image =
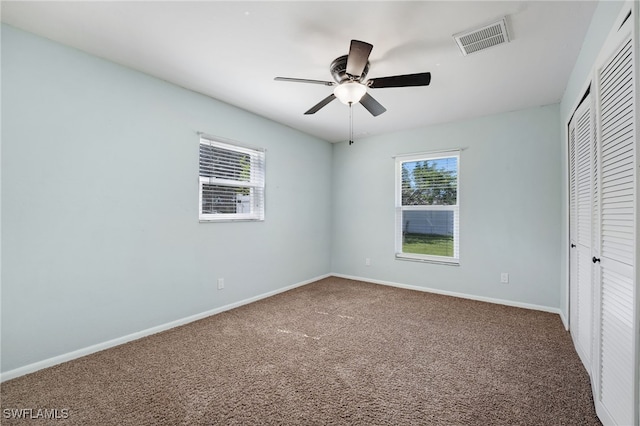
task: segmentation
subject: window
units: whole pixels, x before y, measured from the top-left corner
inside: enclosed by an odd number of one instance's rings
[[[199,221],[259,220],[264,220],[264,181],[265,155],[263,150],[252,149],[201,137],[200,141],[199,162]]]
[[[396,258],[458,264],[459,260],[459,188],[458,180],[459,166],[459,151],[444,152],[410,155],[396,157]]]

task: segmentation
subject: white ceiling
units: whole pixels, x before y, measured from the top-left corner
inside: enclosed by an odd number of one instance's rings
[[[314,115],[302,114],[332,92],[328,86],[273,81],[276,76],[330,80],[329,65],[337,57],[348,53],[350,40],[359,39],[372,44],[370,78],[430,71],[433,76],[429,87],[370,89],[370,94],[388,109],[386,113],[374,118],[359,104],[354,107],[354,130],[356,138],[559,102],[561,98],[596,5],[595,1],[501,1],[495,2],[473,1],[390,1],[256,2],[234,1],[165,2],[157,1],[119,2],[20,2],[2,1],[2,21],[12,25],[204,94],[332,142],[347,140],[349,130],[349,108],[336,100]],[[512,42],[465,57],[458,50],[452,35],[505,17]]]

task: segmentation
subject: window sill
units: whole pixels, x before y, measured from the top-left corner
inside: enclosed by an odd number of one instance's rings
[[[459,259],[448,258],[442,257],[427,257],[418,255],[414,255],[403,253],[396,253],[395,257],[396,260],[407,261],[419,262],[426,263],[439,264],[451,266],[460,266]]]
[[[264,219],[260,218],[214,218],[216,219],[210,218],[200,218],[198,223],[208,223],[231,222],[264,222]]]

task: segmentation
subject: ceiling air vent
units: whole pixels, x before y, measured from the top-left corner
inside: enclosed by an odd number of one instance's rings
[[[501,44],[509,42],[508,32],[506,26],[506,18],[502,18],[501,20],[484,26],[480,28],[463,32],[453,35],[455,40],[462,52],[464,56]]]

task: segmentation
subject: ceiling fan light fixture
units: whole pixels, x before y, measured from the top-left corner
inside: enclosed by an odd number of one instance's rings
[[[342,103],[350,107],[355,103],[360,103],[374,118],[387,110],[368,93],[368,89],[390,88],[397,87],[429,86],[431,79],[431,72],[424,72],[411,74],[397,75],[366,80],[370,64],[368,58],[374,45],[358,40],[351,40],[349,54],[338,57],[330,64],[330,71],[336,82],[286,77],[276,77],[275,80],[280,81],[320,84],[334,87],[333,92],[304,113],[306,115],[314,114],[337,98]]]
[[[366,92],[367,91],[366,86],[358,82],[352,81],[340,84],[334,88],[334,94],[342,103],[347,105],[359,102]]]

